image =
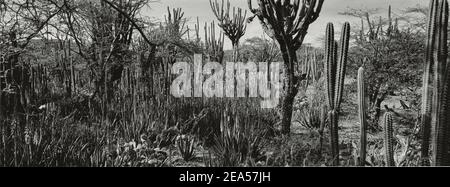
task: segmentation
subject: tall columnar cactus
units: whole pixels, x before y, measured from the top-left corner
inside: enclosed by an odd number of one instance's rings
[[[433,166],[446,166],[450,165],[449,145],[450,139],[450,115],[449,117],[450,109],[450,65],[448,65],[448,46],[447,42],[448,24],[448,13],[449,9],[447,0],[430,0],[430,10],[428,28],[427,51],[426,57],[423,83],[422,114],[423,141],[422,150],[422,157],[424,161],[428,160],[429,144],[431,129],[433,130],[432,146],[433,154]]]
[[[282,80],[284,85],[281,94],[281,109],[280,113],[281,121],[281,131],[283,135],[289,135],[292,121],[293,105],[295,98],[299,90],[298,85],[303,81],[301,76],[295,76],[295,65],[298,61],[296,52],[302,45],[310,25],[317,20],[321,11],[324,0],[258,0],[258,7],[253,9],[252,0],[248,0],[248,4],[250,11],[255,15],[249,18],[250,21],[257,17],[261,23],[262,27],[266,34],[276,41],[278,42],[282,55],[284,63]]]
[[[389,112],[388,112],[384,115],[383,119],[384,133],[384,140],[385,158],[386,166],[393,167],[395,166],[394,153],[394,143],[393,130],[394,132],[393,125],[393,118],[391,113]]]
[[[429,17],[428,28],[427,49],[426,56],[426,60],[424,68],[423,82],[422,99],[421,118],[422,138],[421,157],[422,161],[422,165],[425,166],[429,164],[429,153],[431,133],[431,118],[432,86],[431,88],[432,80],[432,67],[433,61],[432,59],[433,55],[434,39],[432,35],[435,28],[433,11],[434,0],[432,0],[430,6],[431,9]]]
[[[346,70],[346,66],[348,58],[348,54],[350,35],[350,25],[347,21],[343,26],[340,46],[339,46],[337,41],[335,41],[334,36],[334,27],[332,23],[327,24],[326,39],[326,65],[325,65],[327,85],[327,99],[330,110],[329,115],[330,126],[331,140],[331,147],[333,159],[334,160],[333,165],[339,165],[339,149],[338,126],[338,122],[341,102],[342,100],[343,90]],[[338,48],[340,48],[338,54]]]
[[[358,72],[358,79],[357,77],[358,85],[358,95],[359,111],[360,127],[360,152],[359,165],[361,166],[365,166],[366,161],[367,139],[367,105],[366,89],[364,79],[364,75],[365,71],[363,67],[361,67]]]

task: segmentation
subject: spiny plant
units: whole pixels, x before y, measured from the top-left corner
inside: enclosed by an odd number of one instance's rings
[[[229,0],[227,0],[226,7],[225,6],[224,0],[220,3],[216,0],[210,0],[210,5],[213,12],[219,22],[219,27],[221,27],[227,37],[231,40],[233,48],[233,61],[236,62],[239,57],[239,41],[245,33],[247,26],[245,21],[246,19],[247,11],[243,11],[241,8],[237,8],[233,7],[233,13],[234,14],[230,15],[230,4]]]
[[[283,78],[284,88],[281,95],[281,110],[280,114],[281,120],[281,133],[289,136],[293,110],[293,103],[298,92],[298,85],[303,81],[301,77],[295,75],[295,64],[298,63],[296,51],[301,47],[310,25],[317,20],[321,11],[324,0],[284,0],[258,0],[258,8],[253,8],[252,4],[252,0],[248,0],[248,4],[250,11],[255,15],[248,20],[251,21],[256,17],[259,19],[265,33],[270,37],[278,42],[283,57],[284,63],[283,67],[284,71]]]
[[[385,156],[385,160],[386,166],[390,167],[394,167],[395,166],[394,153],[394,143],[393,130],[394,132],[393,125],[393,116],[391,112],[387,112],[384,116],[383,118],[384,134],[384,144]]]
[[[309,81],[310,78],[313,83],[314,83],[319,81],[321,77],[323,69],[323,68],[319,66],[319,61],[317,53],[316,49],[315,51],[314,49],[311,53],[308,47],[307,49],[306,52],[307,59],[306,64],[309,64],[305,66],[309,69],[305,71],[309,73],[307,75]],[[307,85],[309,86],[309,82]],[[312,55],[309,55],[310,54]]]
[[[216,36],[215,24],[216,23],[212,22],[209,28],[205,22],[204,32],[205,30],[205,52],[207,53],[207,57],[211,59],[210,60],[221,63],[223,62],[224,54],[224,34],[221,32],[218,38]]]
[[[325,45],[326,53],[326,62],[325,67],[327,84],[327,99],[330,111],[328,113],[331,137],[331,148],[333,159],[333,163],[335,166],[339,165],[339,151],[338,124],[341,101],[342,101],[343,90],[345,77],[347,60],[348,60],[348,54],[350,35],[350,25],[347,21],[343,26],[340,46],[338,46],[338,42],[334,40],[334,27],[332,23],[327,24],[326,39],[326,47]],[[340,47],[339,52],[338,51],[338,47]]]
[[[186,34],[188,30],[185,27],[186,22],[184,17],[184,13],[181,8],[175,8],[171,11],[169,7],[167,7],[167,12],[169,13],[165,17],[166,26],[165,30],[172,40],[180,40],[182,36]]]
[[[388,11],[387,26],[386,31],[382,30],[386,27],[384,27],[385,22],[380,16],[379,21],[375,21],[371,19],[369,12],[365,12],[364,16],[361,16],[361,29],[359,33],[359,36],[355,38],[358,42],[365,41],[372,41],[377,40],[384,36],[391,37],[393,37],[395,33],[399,33],[399,25],[398,18],[393,19],[392,12],[392,8],[393,7],[389,6]],[[365,21],[367,24],[367,29],[365,29]]]
[[[448,143],[450,139],[449,125],[450,121],[449,111],[450,109],[450,67],[447,60],[448,56],[448,46],[447,42],[448,36],[448,0],[430,0],[430,6],[428,28],[427,50],[426,57],[423,83],[422,114],[423,141],[422,150],[422,158],[423,164],[427,164],[429,151],[429,142],[431,131],[433,128],[432,147],[433,154],[432,157],[432,165],[437,166],[446,166],[450,165],[450,156]]]
[[[323,73],[323,68],[319,62],[322,59],[317,55],[317,50],[312,47],[308,46],[301,50],[302,51],[298,56],[299,59],[301,59],[296,68],[297,68],[298,73],[303,76],[306,80],[305,84],[302,85],[303,88],[307,88],[312,85],[318,83]]]
[[[184,160],[184,161],[188,162],[195,158],[196,157],[195,150],[196,141],[194,136],[186,135],[181,135],[177,137],[176,144],[177,147],[179,152]]]
[[[357,80],[358,84],[358,99],[359,109],[360,131],[360,150],[359,161],[359,166],[364,166],[366,165],[367,147],[367,118],[366,120],[367,114],[367,104],[366,89],[364,77],[365,69],[361,67],[358,72],[358,76]]]

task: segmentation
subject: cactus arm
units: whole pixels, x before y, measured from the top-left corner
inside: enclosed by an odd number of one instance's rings
[[[247,0],[248,6],[251,13],[256,14],[257,12],[257,10],[255,9],[253,9],[252,2],[252,0]]]
[[[326,56],[325,67],[326,76],[327,84],[327,101],[330,107],[330,109],[334,109],[334,89],[335,75],[333,71],[334,67],[335,44],[334,35],[334,27],[332,23],[327,24],[326,35],[326,41],[325,52]]]
[[[335,91],[336,91],[335,96],[335,103],[334,105],[338,111],[339,113],[340,105],[342,100],[343,90],[345,78],[346,70],[346,66],[348,58],[349,43],[350,37],[350,23],[346,22],[343,27],[342,32],[341,43],[340,47],[339,60],[337,66],[336,86]]]

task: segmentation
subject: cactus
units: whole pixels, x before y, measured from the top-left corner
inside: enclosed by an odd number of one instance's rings
[[[205,23],[205,28],[204,26],[205,34],[205,50],[207,54],[207,57],[211,59],[210,60],[221,63],[223,62],[224,54],[224,34],[220,33],[219,37],[217,39],[216,36],[215,25],[213,21],[208,29],[208,24]]]
[[[332,110],[328,112],[328,117],[330,125],[330,134],[331,134],[330,138],[331,150],[332,160],[333,166],[339,166],[340,161],[339,156],[339,147],[338,124],[338,115],[336,110]]]
[[[196,38],[195,42],[198,44],[200,44],[201,41],[200,36],[200,24],[199,17],[197,17],[197,21],[194,27],[195,27],[195,34]]]
[[[358,72],[358,79],[357,77],[358,85],[358,99],[359,107],[360,129],[360,152],[359,165],[361,166],[365,166],[366,160],[367,139],[367,106],[366,93],[366,89],[364,79],[364,75],[365,71],[363,67],[361,67]]]
[[[434,125],[433,150],[433,164],[436,166],[446,166],[450,165],[450,160],[448,150],[448,146],[449,136],[448,131],[449,119],[448,115],[449,111],[449,98],[450,100],[448,83],[449,81],[446,75],[449,74],[447,62],[448,52],[447,41],[448,21],[449,17],[448,12],[448,4],[447,0],[436,0],[436,3],[433,3],[433,17],[435,17],[433,25],[435,25],[432,36],[435,36],[435,44],[438,48],[433,49],[434,53],[433,59],[434,63],[433,72],[435,73],[433,90],[432,115]]]
[[[384,141],[385,157],[385,161],[387,166],[391,167],[395,166],[394,153],[394,149],[393,124],[393,118],[391,113],[389,112],[388,112],[384,115],[383,119],[384,135]]]
[[[224,5],[224,0],[220,3],[217,2],[217,0],[214,1],[210,0],[210,5],[213,12],[216,17],[219,21],[219,27],[221,27],[227,37],[231,40],[233,48],[233,62],[237,62],[239,57],[239,41],[245,33],[246,29],[246,24],[245,20],[246,20],[247,11],[243,11],[240,7],[239,9],[233,8],[233,16],[230,15],[230,4],[229,0],[227,2],[226,9],[224,9],[225,3]]]
[[[445,166],[450,165],[450,156],[448,152],[449,148],[448,146],[450,131],[449,125],[450,119],[448,115],[450,108],[449,102],[450,102],[449,86],[450,82],[450,68],[447,64],[448,50],[447,46],[448,16],[448,4],[447,0],[430,0],[430,10],[428,26],[427,50],[424,70],[423,87],[421,123],[423,131],[422,160],[424,165],[428,164],[429,142],[431,132],[433,128],[432,147],[433,152],[432,156],[433,166]]]
[[[350,34],[350,24],[347,22],[343,25],[342,34],[339,54],[337,51],[339,47],[337,43],[334,39],[334,27],[332,23],[327,24],[326,39],[326,63],[325,67],[327,84],[327,100],[330,110],[329,115],[331,139],[331,147],[334,166],[339,165],[339,149],[338,126],[338,122],[341,102],[342,100],[343,91],[346,69],[348,54]]]
[[[432,82],[432,71],[434,39],[431,35],[434,34],[435,26],[434,22],[435,15],[434,17],[435,6],[434,8],[435,0],[430,0],[430,6],[431,10],[429,16],[428,29],[427,48],[426,57],[426,61],[424,69],[423,83],[422,104],[421,112],[422,140],[421,156],[422,162],[424,166],[428,165],[429,155],[429,150],[430,144],[429,146],[431,135],[431,108],[432,96],[431,98],[432,90],[431,86]]]
[[[281,94],[281,108],[280,112],[281,122],[281,133],[284,135],[290,135],[293,109],[293,103],[298,92],[299,91],[298,84],[303,81],[301,77],[295,75],[295,65],[298,61],[296,52],[302,45],[310,25],[317,20],[322,9],[324,0],[303,1],[299,0],[286,1],[280,0],[258,0],[258,8],[254,8],[252,4],[252,0],[248,0],[248,6],[253,16],[249,18],[250,23],[256,16],[259,20],[265,33],[274,40],[278,42],[281,53],[283,57],[284,63],[283,69],[284,73],[282,78],[284,86]]]
[[[185,24],[184,13],[181,8],[175,8],[171,10],[169,9],[171,8],[167,7],[167,11],[168,13],[166,17],[165,15],[165,22],[167,26],[166,27],[166,32],[168,32],[169,36],[174,37],[172,38],[176,40],[179,39],[184,35],[187,30],[185,30]]]

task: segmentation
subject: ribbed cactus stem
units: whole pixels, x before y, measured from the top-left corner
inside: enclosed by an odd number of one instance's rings
[[[335,63],[336,63],[335,58],[335,48],[334,31],[334,27],[332,23],[328,23],[326,30],[326,44],[325,51],[326,63],[325,68],[327,84],[327,95],[328,95],[327,99],[330,109],[334,109],[334,103],[333,98],[334,100],[335,86],[335,80],[336,82],[335,76],[336,72]]]
[[[395,166],[394,153],[394,142],[393,131],[394,133],[393,124],[393,118],[391,113],[389,112],[385,114],[383,118],[384,134],[384,140],[385,158],[386,166],[393,167]]]
[[[333,165],[339,165],[339,155],[338,126],[340,107],[342,100],[343,90],[346,71],[346,66],[348,58],[348,54],[350,33],[350,24],[346,22],[343,26],[341,40],[339,45],[334,39],[334,27],[332,23],[328,23],[326,31],[326,44],[325,48],[326,52],[326,61],[325,68],[327,84],[327,102],[331,111],[330,111],[329,115],[331,138],[331,144],[332,156],[334,159]],[[338,49],[340,45],[341,49]]]
[[[339,156],[339,148],[338,123],[338,114],[336,110],[331,110],[328,115],[328,119],[330,120],[330,129],[331,139],[330,139],[333,165],[335,166],[339,166],[340,161]]]
[[[450,165],[450,159],[448,142],[449,138],[448,130],[449,126],[448,121],[449,117],[448,116],[448,88],[446,85],[446,79],[448,72],[446,72],[447,67],[448,47],[447,43],[448,21],[449,16],[448,13],[448,4],[447,0],[437,0],[436,2],[432,2],[432,8],[437,11],[433,11],[432,17],[434,17],[434,27],[432,35],[435,39],[433,57],[434,63],[433,72],[435,73],[433,90],[432,119],[434,132],[433,143],[433,164],[436,166],[446,166]]]
[[[359,108],[360,130],[360,152],[359,165],[361,166],[365,166],[366,160],[367,140],[367,110],[366,89],[364,79],[364,75],[365,71],[363,67],[361,67],[358,72],[358,76],[357,80],[358,84],[358,98]]]
[[[339,57],[337,66],[337,70],[335,90],[336,91],[335,96],[335,106],[338,111],[339,111],[342,99],[345,77],[346,70],[346,66],[348,59],[348,55],[350,36],[350,29],[351,29],[350,25],[347,21],[343,26],[342,30],[342,34],[340,42],[341,42],[339,52]]]
[[[422,146],[421,150],[422,164],[425,166],[429,164],[428,162],[431,133],[431,119],[432,89],[431,84],[432,86],[432,75],[433,59],[434,43],[434,39],[433,35],[436,28],[435,20],[436,18],[434,15],[436,11],[437,6],[435,6],[436,0],[430,0],[430,6],[428,28],[427,46],[425,66],[424,65],[423,85],[421,117],[422,139]]]
[[[450,138],[450,116],[448,115],[450,112],[449,79],[448,54],[448,46],[447,42],[449,11],[447,0],[430,0],[430,6],[428,28],[428,34],[426,56],[423,83],[422,110],[422,122],[423,134],[422,157],[423,165],[428,165],[429,142],[431,131],[433,131],[432,144],[432,150],[433,154],[432,158],[434,166],[450,166],[450,160],[449,146]]]

